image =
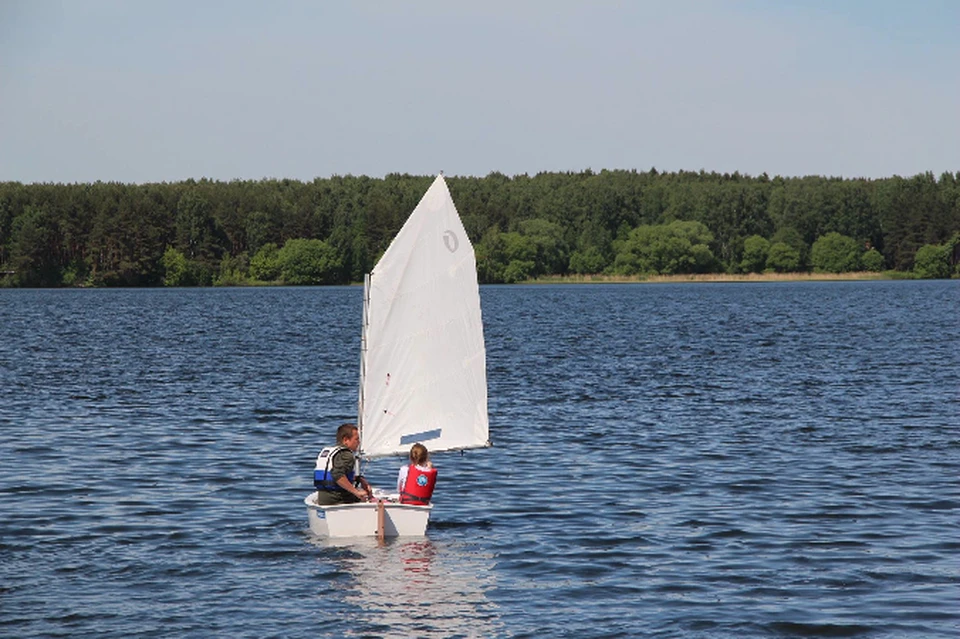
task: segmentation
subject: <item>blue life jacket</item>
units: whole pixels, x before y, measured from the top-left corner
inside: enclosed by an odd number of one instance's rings
[[[333,458],[339,453],[348,449],[340,445],[333,447],[328,447],[321,450],[317,458],[314,476],[314,485],[319,490],[324,490],[334,492],[348,492],[337,484],[332,475],[332,466]],[[354,468],[345,475],[352,486],[356,477],[356,463]]]

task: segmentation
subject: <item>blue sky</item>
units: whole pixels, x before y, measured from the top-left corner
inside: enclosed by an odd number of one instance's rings
[[[309,179],[346,174],[380,176],[391,173],[475,175],[611,169],[740,171],[749,174],[875,177],[960,170],[960,2],[933,0],[906,2],[849,0],[611,1],[518,0],[384,2],[227,1],[0,0],[0,179],[27,182],[154,182],[206,177],[219,180],[273,178]]]

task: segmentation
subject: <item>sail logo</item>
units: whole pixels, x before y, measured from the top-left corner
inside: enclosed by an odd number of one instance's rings
[[[444,234],[443,239],[445,245],[448,250],[452,253],[456,252],[459,247],[459,241],[455,233],[451,230],[447,230]]]

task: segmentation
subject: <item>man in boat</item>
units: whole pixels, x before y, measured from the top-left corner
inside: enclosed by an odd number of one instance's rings
[[[358,463],[355,455],[360,445],[359,430],[355,424],[345,422],[337,430],[337,446],[324,448],[317,457],[314,482],[317,489],[317,504],[322,505],[329,505],[355,503],[372,499],[372,490],[368,482],[358,471]]]

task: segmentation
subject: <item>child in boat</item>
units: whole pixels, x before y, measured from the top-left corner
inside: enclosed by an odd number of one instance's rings
[[[400,502],[408,504],[425,505],[429,503],[435,486],[437,473],[429,459],[428,449],[420,443],[416,443],[410,449],[410,464],[401,467],[398,476],[397,488],[400,495]]]

